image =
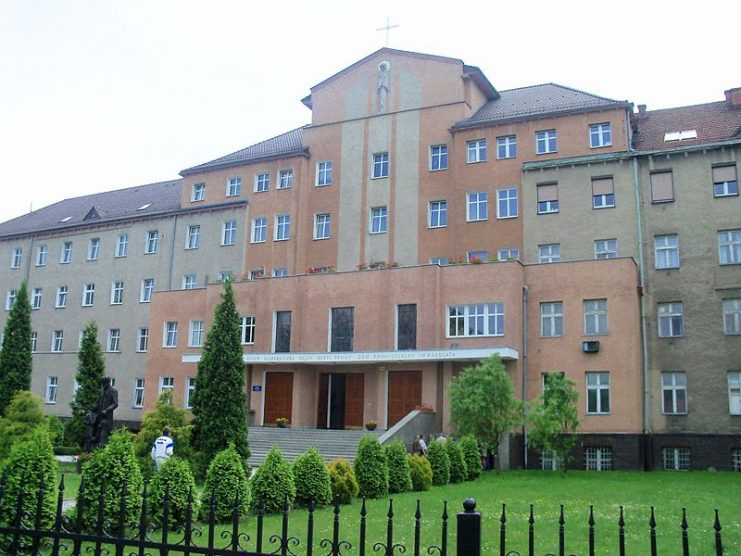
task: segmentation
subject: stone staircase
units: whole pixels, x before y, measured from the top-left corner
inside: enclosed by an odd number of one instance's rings
[[[277,446],[288,461],[293,462],[297,457],[312,447],[316,448],[323,457],[326,463],[339,458],[353,462],[358,444],[364,435],[372,435],[379,436],[385,431],[347,430],[328,430],[301,428],[249,427],[249,442],[251,453],[249,464],[254,467],[260,465],[264,460],[272,446]]]

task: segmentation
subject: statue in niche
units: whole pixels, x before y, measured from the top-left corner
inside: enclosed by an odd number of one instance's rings
[[[389,92],[389,73],[390,63],[384,60],[379,66],[379,82],[378,86],[379,108],[379,112],[381,113],[386,111],[387,99]]]

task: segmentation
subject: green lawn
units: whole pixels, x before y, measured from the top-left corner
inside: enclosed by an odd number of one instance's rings
[[[557,552],[559,505],[564,504],[567,553],[587,554],[587,522],[590,503],[594,506],[597,554],[608,555],[617,553],[617,523],[620,505],[624,506],[626,544],[629,555],[648,553],[650,505],[656,507],[658,554],[681,554],[681,511],[686,507],[691,554],[714,554],[714,509],[719,509],[724,543],[728,554],[741,554],[741,474],[724,472],[603,472],[570,471],[564,475],[556,472],[512,471],[499,474],[487,473],[475,482],[433,488],[427,492],[394,496],[394,542],[404,543],[411,554],[416,500],[421,502],[423,551],[431,544],[439,544],[443,500],[449,500],[449,550],[454,553],[456,524],[455,514],[462,509],[462,501],[469,496],[475,497],[482,515],[483,554],[498,553],[502,503],[507,503],[507,550],[527,551],[529,503],[534,504],[536,553]],[[368,501],[366,553],[372,553],[372,544],[386,539],[388,499]],[[343,554],[357,554],[360,500],[351,505],[340,507],[341,538],[352,542],[353,550],[343,550]],[[320,552],[318,544],[321,539],[331,539],[333,514],[329,508],[315,512],[315,554]],[[295,510],[289,514],[291,535],[297,536],[303,546],[306,541],[307,511]],[[266,542],[271,534],[280,532],[280,515],[265,518],[264,552],[272,552],[276,547]],[[242,524],[242,529],[252,537],[247,549],[254,550],[256,517],[250,515]],[[74,496],[68,476],[66,498]]]

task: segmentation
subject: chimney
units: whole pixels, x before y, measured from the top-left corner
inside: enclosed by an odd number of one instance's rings
[[[729,107],[741,107],[741,87],[737,87],[725,91],[726,102]]]
[[[647,105],[645,104],[639,104],[638,106],[637,104],[638,112],[638,118],[641,120],[645,119],[646,115],[646,111]]]

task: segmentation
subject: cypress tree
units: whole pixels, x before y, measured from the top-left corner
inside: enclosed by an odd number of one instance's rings
[[[30,390],[31,384],[32,363],[31,342],[31,309],[26,282],[24,280],[17,293],[15,301],[9,313],[4,332],[0,354],[0,416],[4,415],[14,393],[20,390]]]

